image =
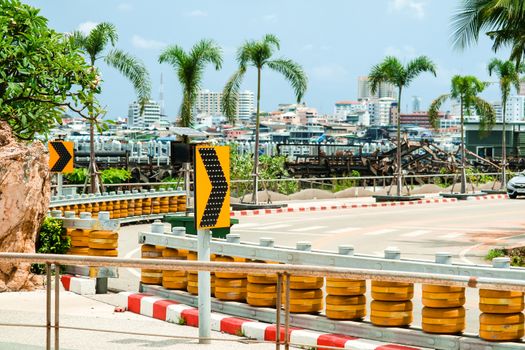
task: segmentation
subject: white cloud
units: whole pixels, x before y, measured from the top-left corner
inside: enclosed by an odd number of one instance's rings
[[[263,16],[263,20],[265,21],[272,22],[276,22],[278,18],[277,14],[270,14]]]
[[[138,35],[133,35],[132,40],[132,44],[135,48],[144,49],[159,49],[164,48],[167,44],[163,42],[154,40],[146,39]]]
[[[100,23],[97,22],[87,21],[82,23],[77,27],[78,28],[76,29],[85,34],[89,34],[89,32],[93,29]]]
[[[343,66],[336,64],[329,64],[317,66],[312,69],[312,76],[318,79],[323,80],[338,80],[342,78],[348,74],[347,70]]]
[[[124,3],[120,3],[117,7],[117,11],[118,10],[122,12],[129,12],[133,10],[133,5],[132,5],[129,3],[128,3],[122,2]]]
[[[204,17],[208,16],[208,13],[198,9],[188,12],[186,12],[185,15],[191,17]]]
[[[406,45],[400,48],[391,46],[390,46],[385,49],[385,55],[390,56],[394,56],[399,58],[402,60],[409,60],[415,58],[417,55],[416,49],[410,45]]]
[[[412,16],[416,18],[422,20],[425,16],[425,10],[426,2],[421,0],[389,0],[389,11],[392,12],[409,11]]]

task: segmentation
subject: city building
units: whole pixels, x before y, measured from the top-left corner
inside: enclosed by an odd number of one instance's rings
[[[378,88],[375,94],[372,94],[368,76],[359,76],[358,79],[358,97],[357,95],[358,100],[374,99],[381,98],[390,98],[397,99],[397,88],[393,84],[387,83],[381,83]]]
[[[334,114],[337,120],[345,121],[349,115],[357,115],[360,113],[368,112],[368,106],[367,102],[363,100],[361,101],[353,101],[344,100],[335,102]]]
[[[161,121],[161,109],[159,104],[156,101],[150,100],[145,104],[143,113],[141,115],[141,111],[140,104],[136,101],[135,101],[129,105],[128,116],[128,126],[136,128],[146,128],[154,126],[154,124],[160,125]]]
[[[400,125],[413,125],[428,129],[433,129],[430,123],[429,116],[427,112],[417,112],[413,113],[402,113],[400,119]],[[439,113],[440,120],[445,117],[445,113]],[[451,124],[452,127],[452,123]]]
[[[506,105],[506,113],[505,120],[508,122],[518,122],[525,121],[525,95],[512,95],[508,97]],[[502,121],[502,117],[497,121]]]
[[[422,111],[421,106],[421,101],[422,101],[420,97],[418,96],[412,96],[412,111],[413,113],[420,112]]]
[[[370,125],[375,126],[383,126],[391,124],[391,117],[392,105],[397,101],[393,98],[385,97],[383,98],[375,99],[368,104],[372,106],[372,108],[369,108],[370,114]]]
[[[194,108],[194,114],[198,115],[199,114],[210,116],[222,115],[222,92],[215,92],[208,90],[200,90],[197,95]],[[241,121],[249,121],[255,111],[254,104],[254,92],[246,90],[239,93],[239,94],[236,118]]]

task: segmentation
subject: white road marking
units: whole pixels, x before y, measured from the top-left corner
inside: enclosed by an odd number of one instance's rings
[[[421,236],[428,233],[432,232],[433,231],[425,230],[417,230],[409,232],[403,234],[400,236],[407,237],[416,237]]]
[[[244,228],[249,227],[260,226],[260,224],[256,223],[239,223],[241,224],[236,224],[232,227],[235,228]]]
[[[124,258],[128,259],[130,258],[142,249],[141,248],[139,245],[139,247],[127,253],[124,257]],[[139,269],[131,268],[127,268],[128,271],[133,275],[140,278],[141,276]]]
[[[329,234],[334,234],[345,233],[355,231],[360,229],[361,228],[353,227],[346,227],[344,228],[327,231],[325,232]]]
[[[471,250],[476,249],[483,246],[488,244],[485,242],[484,242],[474,245],[473,245],[462,250],[459,254],[460,259],[464,262],[471,265],[475,265],[471,260],[466,257],[466,256]],[[495,242],[511,238],[514,236],[507,236],[506,237],[502,237],[495,239],[492,243],[491,241],[492,245]]]
[[[440,238],[445,239],[452,239],[464,236],[464,233],[455,232],[445,235],[440,237]]]
[[[292,226],[292,224],[277,224],[275,225],[258,225],[258,227],[253,227],[250,229],[255,230],[271,230],[280,228],[284,228]]]
[[[328,227],[326,226],[312,226],[308,227],[300,228],[289,230],[291,232],[297,232],[310,231],[322,229]]]
[[[371,236],[373,236],[380,235],[397,231],[398,230],[392,229],[381,229],[383,230],[378,230],[364,233],[364,235]]]

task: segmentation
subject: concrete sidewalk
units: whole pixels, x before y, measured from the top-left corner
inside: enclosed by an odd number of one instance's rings
[[[128,312],[120,313],[114,313],[114,306],[104,302],[84,297],[69,292],[61,291],[60,296],[60,325],[89,328],[106,329],[117,331],[123,331],[160,334],[174,336],[190,337],[199,336],[196,328],[167,323]],[[232,350],[241,349],[260,350],[275,349],[275,344],[252,344],[244,343],[242,338],[212,331],[212,338],[219,338],[208,345],[200,345],[197,340],[112,333],[60,329],[60,349],[97,350],[104,349],[127,350],[148,348],[167,349],[205,349]],[[0,293],[0,349],[19,350],[28,350],[45,349],[45,340],[46,332],[45,328],[34,328],[5,326],[4,324],[14,324],[19,323],[45,325],[46,295],[44,290],[32,292]],[[104,299],[109,300],[113,297],[106,295]],[[55,339],[52,333],[52,345]]]

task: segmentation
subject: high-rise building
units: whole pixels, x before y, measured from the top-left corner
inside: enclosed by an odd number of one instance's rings
[[[360,100],[366,99],[385,98],[390,98],[397,99],[397,88],[393,84],[389,83],[380,83],[377,90],[375,94],[372,94],[368,76],[359,76],[358,79],[358,94],[357,98]]]
[[[156,101],[150,100],[144,105],[144,110],[142,114],[140,113],[141,108],[139,103],[135,101],[129,105],[128,116],[128,127],[146,128],[151,126],[156,123],[160,124],[161,120],[161,109],[159,104]]]
[[[246,90],[239,93],[239,97],[237,111],[237,118],[242,121],[249,121],[255,111],[254,102],[254,92]]]
[[[506,122],[514,122],[525,121],[525,95],[513,95],[508,97],[506,105],[506,112],[505,118]]]
[[[421,112],[421,98],[418,96],[412,96],[412,113]]]
[[[372,108],[369,108],[370,114],[370,125],[375,126],[380,126],[389,125],[392,121],[392,105],[397,101],[393,98],[385,97],[383,98],[375,99],[368,105],[373,105]],[[397,120],[397,117],[394,119]]]
[[[200,114],[213,116],[222,115],[222,92],[215,92],[208,90],[200,90],[195,101],[194,112],[196,114]],[[245,121],[250,119],[254,111],[254,92],[246,90],[239,93],[239,94],[236,118],[242,121]]]

